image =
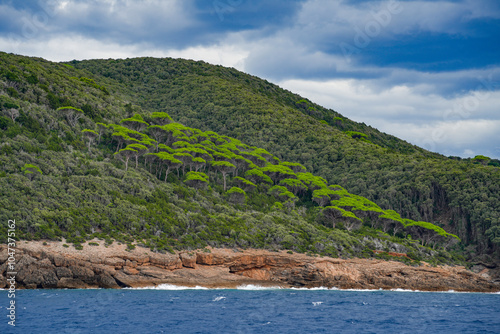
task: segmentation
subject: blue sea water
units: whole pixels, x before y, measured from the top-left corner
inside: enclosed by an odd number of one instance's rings
[[[354,291],[319,289],[265,289],[249,285],[238,289],[189,289],[164,285],[155,289],[91,290],[24,290],[16,292],[16,327],[9,327],[6,308],[9,302],[7,291],[0,291],[0,303],[2,315],[0,326],[0,333],[430,333],[500,333],[500,294],[462,293],[441,293],[394,291]]]

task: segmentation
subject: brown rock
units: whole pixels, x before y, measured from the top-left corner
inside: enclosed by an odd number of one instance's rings
[[[94,276],[94,272],[90,269],[85,267],[79,266],[72,266],[68,268],[70,269],[72,273],[74,278],[80,279],[84,281],[89,281],[93,280]]]
[[[75,266],[77,261],[75,259],[63,256],[64,255],[57,255],[57,254],[53,256],[53,262],[56,267],[64,267]]]
[[[138,263],[140,264],[145,263],[149,261],[149,256],[146,256],[148,255],[138,253],[138,251],[133,252],[135,253],[128,252],[124,253],[121,257],[126,260]]]
[[[478,273],[471,272],[462,267],[432,267],[425,265],[418,267],[411,267],[399,262],[361,259],[336,259],[258,250],[237,251],[225,249],[212,249],[210,253],[199,251],[193,254],[186,252],[174,254],[158,254],[144,248],[137,248],[131,252],[125,250],[126,246],[115,244],[106,247],[98,246],[85,248],[81,251],[61,246],[62,242],[51,242],[49,247],[44,247],[41,242],[32,241],[19,243],[16,252],[16,278],[19,288],[76,288],[99,287],[108,288],[148,286],[164,283],[187,285],[201,285],[209,287],[235,287],[242,284],[251,284],[312,287],[319,286],[344,288],[383,289],[401,288],[434,291],[450,290],[463,291],[500,291],[500,285],[492,282],[499,277],[497,268],[492,269],[484,268]],[[7,267],[6,246],[0,244],[0,287],[6,286],[6,271]]]
[[[88,288],[88,285],[83,282],[82,280],[76,278],[72,278],[64,277],[59,280],[57,284],[57,288],[76,289],[81,289]]]
[[[22,282],[24,285],[29,286],[34,286],[34,288],[38,288],[37,287],[42,285],[44,278],[42,274],[38,271],[34,270],[32,270],[28,276],[27,274],[25,278],[21,280],[17,277],[16,276],[16,280]]]
[[[38,266],[48,268],[54,268],[54,266],[51,261],[47,258],[45,258],[37,262]]]
[[[226,254],[217,254],[201,252],[197,252],[199,253],[196,253],[196,262],[197,264],[206,265],[222,265],[226,263],[231,262],[232,260],[231,256]]]
[[[184,267],[196,269],[197,255],[195,254],[185,253],[181,253],[179,256]]]
[[[96,275],[106,274],[112,276],[113,276],[116,271],[114,267],[106,265],[99,264],[95,264],[91,267],[91,271],[92,269]]]
[[[38,283],[37,279],[30,277],[36,275],[37,266],[35,265],[28,265],[30,266],[20,267],[16,267],[17,272],[16,277],[16,281],[21,282],[25,282],[25,285],[27,281],[28,282],[39,284]]]
[[[241,272],[240,274],[247,277],[257,280],[267,281],[271,280],[272,276],[269,270],[265,269],[251,269]]]
[[[3,263],[7,261],[9,256],[8,253],[8,249],[5,247],[1,248],[0,249],[0,263]]]
[[[21,268],[26,267],[36,262],[36,259],[30,256],[30,255],[24,254],[15,264],[16,268]]]
[[[138,267],[137,266],[137,261],[126,260],[125,262],[125,266],[132,268]]]
[[[137,269],[126,266],[123,268],[123,272],[128,275],[135,275],[139,274],[139,271]]]
[[[137,275],[128,275],[122,272],[118,271],[114,276],[114,278],[117,284],[121,287],[134,287],[143,285],[146,280],[142,278]]]
[[[153,266],[143,266],[137,268],[140,272],[141,275],[146,276],[163,279],[169,276],[169,271],[164,269]]]
[[[59,280],[57,276],[54,268],[44,268],[40,269],[40,271],[41,276],[42,275],[43,279],[41,283],[42,288],[56,288]]]
[[[115,279],[111,276],[106,274],[101,275],[97,276],[97,282],[99,286],[99,287],[109,289],[116,289],[120,287],[117,283]]]
[[[107,265],[112,266],[116,269],[120,269],[124,266],[126,261],[124,259],[116,257],[109,257],[104,260],[103,263]]]
[[[178,255],[170,254],[152,254],[149,258],[149,262],[153,265],[160,266],[166,269],[170,269],[170,270],[183,268],[182,267],[182,263]]]
[[[60,279],[64,277],[71,278],[73,278],[73,274],[71,270],[69,268],[65,267],[57,267],[56,270],[56,274],[59,278]]]

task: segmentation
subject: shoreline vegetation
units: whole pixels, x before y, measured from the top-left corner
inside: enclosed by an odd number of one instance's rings
[[[132,250],[127,249],[127,245],[114,243],[105,247],[104,241],[95,239],[89,242],[94,246],[86,246],[81,250],[65,247],[64,241],[22,241],[17,244],[16,263],[18,289],[32,289],[139,288],[161,287],[162,283],[180,287],[227,288],[232,289],[244,286],[251,286],[273,288],[320,288],[374,290],[392,290],[476,292],[500,292],[500,284],[492,282],[487,270],[475,274],[461,266],[432,266],[424,262],[419,265],[410,266],[400,262],[375,259],[342,259],[277,251],[203,248],[199,250],[175,252],[174,254],[159,254],[139,246]],[[7,252],[5,245],[0,245],[0,263],[6,262]],[[3,276],[0,280],[0,288],[5,288],[7,284]],[[5,265],[0,270],[5,271]]]

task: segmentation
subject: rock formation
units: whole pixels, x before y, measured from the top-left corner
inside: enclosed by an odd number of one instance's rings
[[[263,286],[298,287],[334,287],[342,289],[407,289],[427,291],[445,291],[449,290],[487,292],[500,291],[500,283],[492,281],[487,272],[474,273],[462,267],[453,267],[449,266],[433,267],[424,264],[420,266],[409,266],[400,262],[369,259],[339,259],[324,257],[314,257],[301,254],[289,254],[283,251],[210,249],[178,252],[174,254],[161,254],[139,247],[128,252],[124,245],[115,244],[105,247],[101,240],[99,246],[85,245],[84,250],[77,250],[72,247],[63,247],[63,242],[29,242],[21,241],[17,243],[15,259],[16,288],[113,288],[154,286],[165,283],[187,286],[223,287],[232,288],[246,284],[255,284]],[[8,253],[6,245],[0,245],[0,288],[5,288],[7,284],[6,278]]]

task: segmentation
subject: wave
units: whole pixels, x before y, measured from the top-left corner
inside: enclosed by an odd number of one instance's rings
[[[334,287],[329,288],[327,287],[315,287],[311,288],[299,287],[288,287],[286,288],[278,286],[270,286],[248,285],[243,285],[238,287],[237,286],[237,290],[252,290],[256,291],[263,290],[282,290],[305,291],[329,291],[352,292],[389,292],[422,293],[461,293],[477,293],[475,292],[457,291],[453,290],[443,291],[428,291],[405,289],[399,288],[387,290],[381,289],[342,289]],[[489,294],[500,294],[500,292],[490,292]]]
[[[226,297],[224,296],[219,296],[215,298],[211,301],[216,302],[226,299]]]
[[[172,291],[187,290],[232,290],[255,291],[289,290],[290,291],[324,291],[357,292],[384,292],[425,293],[461,293],[474,293],[476,292],[457,291],[453,290],[443,291],[430,291],[414,290],[398,288],[389,290],[379,289],[342,289],[334,287],[329,288],[327,287],[311,287],[313,288],[300,287],[264,286],[252,284],[241,285],[234,288],[209,288],[202,286],[186,286],[170,284],[160,284],[156,286],[151,286],[131,288],[122,288],[125,290],[168,290]],[[99,288],[88,288],[86,289],[74,289],[77,290],[102,290]],[[488,294],[500,295],[500,291],[498,292],[485,292]],[[7,291],[5,289],[0,288],[0,291]],[[61,289],[64,290],[74,290],[72,289]]]
[[[125,288],[123,289],[130,290],[208,290],[210,289],[202,286],[196,286],[192,287],[184,286],[169,284],[160,284],[156,286],[137,287],[135,288]]]
[[[280,290],[285,289],[279,286],[264,286],[249,284],[245,285],[241,285],[236,288],[238,290],[248,290],[252,291],[269,290]]]

